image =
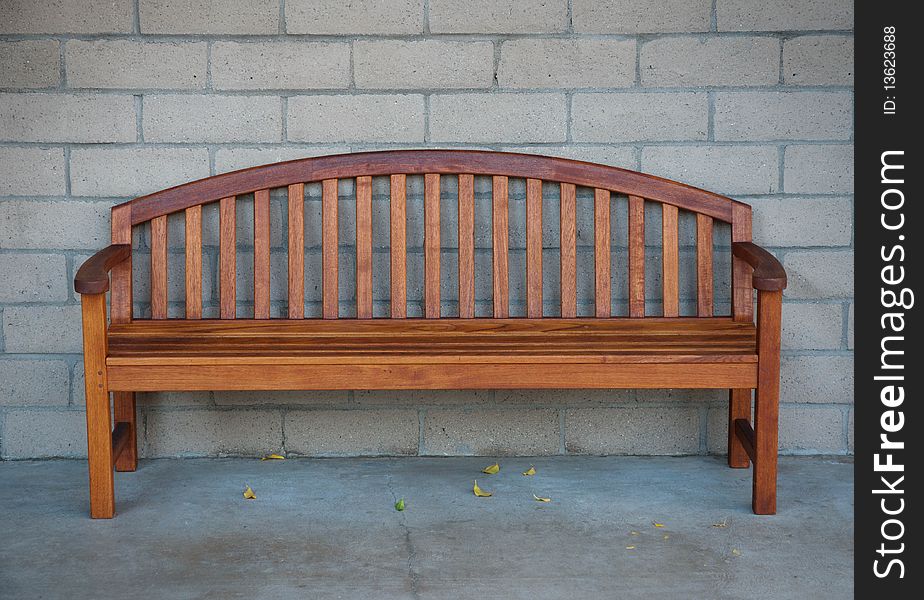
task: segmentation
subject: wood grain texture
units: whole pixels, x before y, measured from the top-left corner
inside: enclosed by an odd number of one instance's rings
[[[202,317],[202,213],[201,206],[194,206],[185,210],[185,314],[187,319],[198,319]]]
[[[151,225],[151,310],[153,319],[167,319],[167,216],[152,218]]]
[[[611,317],[610,242],[610,192],[606,190],[596,189],[594,196],[594,254],[595,276],[595,315],[599,318]]]
[[[560,274],[561,296],[561,318],[572,318],[576,316],[576,189],[574,185],[563,183],[559,186],[561,190],[560,223]]]
[[[339,315],[339,285],[338,274],[339,270],[338,225],[338,179],[325,179],[322,184],[322,314],[325,319],[336,319]]]
[[[528,179],[526,193],[526,242],[527,246],[526,255],[527,317],[532,318],[541,318],[543,313],[543,303],[542,290],[543,286],[542,253],[542,180]]]
[[[390,275],[391,293],[390,306],[392,319],[404,319],[407,315],[407,302],[406,298],[407,282],[406,271],[407,267],[406,232],[407,219],[406,214],[406,176],[402,174],[396,174],[390,176]]]
[[[225,319],[236,319],[236,199],[232,197],[227,197],[220,200],[220,236],[219,263],[220,279],[219,283],[220,293],[220,318]]]
[[[126,429],[126,437],[123,448],[114,458],[116,471],[123,472],[134,472],[137,467],[137,414],[135,392],[112,392],[113,418],[116,425],[124,425]]]
[[[115,511],[111,429],[111,417],[107,368],[106,363],[107,349],[106,326],[106,299],[104,293],[81,296],[83,334],[86,408],[90,494],[90,514],[92,518],[112,518]]]
[[[494,176],[492,180],[493,206],[492,211],[492,252],[493,306],[495,318],[504,318],[509,316],[509,283],[508,260],[508,229],[509,225],[508,198],[508,178],[503,176]]]
[[[424,235],[424,314],[426,318],[440,318],[440,250],[441,246],[440,235],[440,174],[425,174]]]
[[[613,167],[554,157],[475,150],[439,150],[429,149],[355,153],[308,158],[271,164],[218,175],[161,191],[133,200],[132,223],[138,224],[160,215],[182,210],[193,205],[211,202],[225,197],[250,193],[260,189],[283,187],[295,182],[310,182],[358,176],[385,176],[395,173],[410,175],[436,174],[451,175],[462,173],[477,175],[528,178],[567,183],[594,188],[606,189],[625,195],[633,195],[671,204],[727,222],[731,222],[733,207],[739,204],[732,199],[687,185],[650,175]]]
[[[754,405],[754,442],[752,508],[755,514],[776,514],[779,399],[780,380],[781,322],[782,290],[765,291],[761,289],[758,293],[757,339],[758,353],[758,382]]]
[[[736,434],[736,421],[743,420],[750,421],[751,415],[751,399],[752,393],[751,389],[729,389],[728,427],[728,455],[727,459],[729,467],[736,468],[746,468],[750,465],[749,454],[742,444],[740,439]]]
[[[356,296],[357,318],[364,319],[372,318],[373,309],[372,286],[373,282],[372,261],[372,177],[356,177]]]
[[[75,291],[79,294],[98,294],[107,292],[110,287],[110,272],[120,265],[131,259],[131,246],[127,244],[113,244],[99,251],[84,262],[79,268],[75,277]]]
[[[269,190],[258,190],[254,195],[254,269],[254,318],[259,319],[270,319],[270,205]]]
[[[752,322],[754,318],[753,307],[753,298],[754,292],[751,279],[752,269],[741,257],[732,257],[732,315],[738,320]],[[731,231],[732,243],[739,242],[750,242],[752,234],[751,225],[751,214],[750,207],[736,204],[733,208],[733,215],[731,225]]]
[[[288,289],[287,298],[289,318],[294,319],[304,318],[304,257],[305,253],[304,234],[304,184],[298,183],[288,186],[287,192],[288,208],[288,251],[287,274]]]
[[[786,288],[787,278],[784,268],[775,256],[763,248],[750,242],[733,242],[732,246],[733,256],[743,260],[753,269],[751,278],[753,287],[758,290],[765,291],[780,291]]]
[[[697,221],[697,315],[703,317],[712,317],[714,312],[714,287],[713,264],[713,220],[709,216],[696,214]]]
[[[474,244],[474,176],[469,174],[459,174],[458,179],[458,241],[459,285],[459,317],[464,318],[474,318],[475,314]]]
[[[111,215],[111,236],[112,244],[128,246],[129,250],[125,259],[111,267],[110,308],[110,320],[115,323],[124,323],[132,321],[133,311],[132,266],[131,246],[132,242],[131,207],[123,204],[113,209]]]
[[[668,317],[677,317],[679,313],[679,251],[678,228],[678,212],[675,206],[663,204],[662,209],[662,296],[663,316]]]
[[[645,317],[645,232],[644,199],[636,196],[629,196],[628,206],[629,280],[629,317]]]

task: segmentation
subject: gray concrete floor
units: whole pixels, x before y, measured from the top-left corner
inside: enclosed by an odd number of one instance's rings
[[[853,596],[853,463],[843,459],[781,458],[779,515],[758,517],[749,513],[750,471],[728,469],[721,458],[549,457],[500,459],[501,473],[491,476],[478,473],[492,458],[302,459],[267,461],[240,459],[146,460],[135,473],[116,474],[117,519],[93,522],[87,517],[86,464],[80,461],[0,462],[0,598],[163,598],[531,598],[845,599]],[[494,497],[477,499],[471,492],[474,479]],[[242,499],[244,485],[253,487],[257,501]],[[392,504],[403,496],[408,509],[397,513]],[[532,478],[519,474],[533,463],[539,473]],[[547,505],[533,500],[532,493],[553,498]]]

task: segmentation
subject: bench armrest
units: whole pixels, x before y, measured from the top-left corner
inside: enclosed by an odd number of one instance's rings
[[[113,244],[95,254],[82,264],[76,274],[74,281],[75,291],[80,294],[100,294],[108,291],[110,284],[109,273],[111,269],[130,257],[131,251],[131,246],[127,244]]]
[[[733,242],[732,247],[734,256],[745,261],[753,268],[752,280],[754,289],[765,291],[779,291],[785,289],[787,284],[787,278],[785,270],[776,257],[763,248],[750,242]]]

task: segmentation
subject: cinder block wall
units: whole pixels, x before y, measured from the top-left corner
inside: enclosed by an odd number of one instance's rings
[[[729,195],[754,205],[755,238],[782,259],[791,277],[784,304],[780,446],[784,453],[852,453],[853,241],[852,205],[853,13],[850,0],[522,0],[510,3],[480,0],[2,0],[0,15],[0,457],[77,457],[85,454],[79,302],[70,283],[80,262],[107,243],[110,205],[184,181],[256,164],[326,153],[405,147],[477,147],[576,157],[662,175]],[[563,391],[252,393],[147,394],[141,399],[141,445],[144,456],[254,454],[281,450],[304,455],[525,454],[591,453],[646,454],[722,453],[725,445],[725,393],[671,391]],[[206,294],[215,301],[213,248],[206,250]],[[342,265],[349,280],[349,219],[344,219]],[[171,252],[182,252],[181,227],[174,227]],[[146,288],[142,259],[137,280],[140,297]],[[387,305],[387,288],[377,296],[377,310]],[[136,243],[143,253],[147,242],[142,231]],[[171,279],[183,268],[178,253]],[[285,294],[274,292],[277,311]]]

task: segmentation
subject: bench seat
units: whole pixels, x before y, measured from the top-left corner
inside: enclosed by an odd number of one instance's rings
[[[757,369],[756,327],[752,323],[735,321],[727,317],[706,318],[537,319],[290,320],[236,321],[139,320],[110,326],[107,362],[112,389],[131,391],[175,389],[345,389],[565,387],[646,387],[707,387],[722,388],[755,385]],[[683,369],[682,365],[696,363],[697,369]]]

